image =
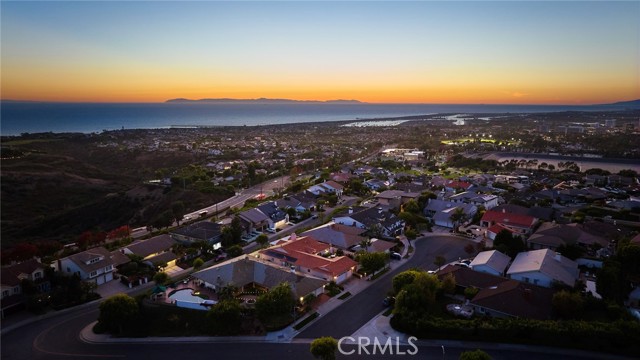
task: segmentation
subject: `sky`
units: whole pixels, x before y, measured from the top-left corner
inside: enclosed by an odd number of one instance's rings
[[[159,102],[174,98],[283,98],[305,100],[355,99],[368,102],[397,103],[576,104],[606,103],[640,98],[640,1],[614,2],[384,2],[380,1],[334,2],[325,1],[279,2],[190,2],[144,1],[111,2],[89,1],[59,2],[1,1],[1,56],[0,95],[2,99],[78,102]]]

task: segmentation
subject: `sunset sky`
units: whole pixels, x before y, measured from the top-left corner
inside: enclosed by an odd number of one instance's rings
[[[588,104],[640,99],[640,2],[384,2],[146,2],[1,2],[1,99],[88,102],[157,102],[172,98],[229,98],[354,99],[370,102],[397,103],[465,103]]]

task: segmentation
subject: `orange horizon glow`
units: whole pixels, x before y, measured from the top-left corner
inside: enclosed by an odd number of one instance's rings
[[[597,2],[403,2],[399,3],[371,2],[321,3],[311,2],[2,2],[0,98],[21,101],[123,103],[156,103],[175,98],[199,99],[206,98],[319,100],[356,100],[368,103],[443,104],[592,105],[640,99],[640,23],[634,14],[640,13],[640,2],[601,3]]]

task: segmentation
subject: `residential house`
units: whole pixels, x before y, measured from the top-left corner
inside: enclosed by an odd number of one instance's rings
[[[341,198],[343,193],[344,188],[345,187],[334,181],[330,180],[331,181],[326,181],[322,183],[314,185],[308,188],[307,191],[311,193],[316,196],[320,196],[322,194],[335,194],[339,198]]]
[[[387,190],[382,192],[375,196],[375,198],[380,205],[387,206],[391,208],[399,210],[401,206],[411,200],[417,201],[421,193],[407,192],[399,190]]]
[[[478,253],[470,264],[471,268],[476,271],[487,273],[498,276],[504,276],[507,268],[511,260],[510,257],[496,250],[492,250],[490,251],[485,251]]]
[[[375,191],[379,190],[383,188],[387,188],[391,184],[387,181],[386,181],[378,179],[372,179],[365,181],[363,184],[368,188]]]
[[[221,225],[210,221],[201,221],[190,225],[173,230],[170,234],[172,238],[176,241],[186,245],[190,245],[199,242],[206,242],[212,245],[215,250],[221,247]]]
[[[337,224],[333,222],[328,223],[323,225],[303,232],[300,236],[309,236],[321,242],[343,250],[347,250],[361,243],[362,241],[367,239],[367,237],[363,235],[367,230],[362,228]]]
[[[354,176],[352,174],[343,172],[338,172],[340,173],[332,173],[330,176],[331,180],[332,180],[338,183],[345,184],[349,182]]]
[[[81,280],[93,282],[100,285],[113,280],[113,275],[116,266],[120,265],[118,254],[113,254],[103,247],[96,247],[58,260],[57,268],[62,273],[68,275],[77,274]]]
[[[585,247],[585,248],[596,244],[602,247],[606,247],[610,241],[606,238],[584,230],[584,225],[576,224],[558,224],[554,222],[552,223],[543,223],[527,240],[528,247],[532,249],[546,249],[557,250],[559,246],[578,245]]]
[[[627,210],[631,211],[640,212],[640,201],[636,200],[615,200],[617,201],[612,201],[606,204],[609,206],[620,210]]]
[[[32,282],[35,288],[38,293],[45,293],[51,291],[51,286],[49,280],[45,278],[45,266],[35,259],[31,259],[18,264],[2,267],[0,274],[1,306],[1,317],[4,318],[6,311],[10,311],[19,307],[27,300],[23,293],[22,282],[26,280]]]
[[[507,280],[496,285],[481,289],[475,297],[470,302],[474,309],[475,313],[487,316],[496,317],[509,317],[533,319],[546,320],[551,319],[553,307],[552,302],[554,291],[548,288],[541,287],[523,283],[513,280]]]
[[[369,252],[377,252],[390,253],[390,250],[396,245],[394,242],[382,240],[381,239],[371,238],[366,248],[359,244],[350,249],[354,252],[364,251]]]
[[[331,253],[332,247],[328,244],[323,243],[309,236],[302,237],[298,238],[295,233],[291,235],[290,240],[260,251],[260,258],[270,262],[302,272],[318,278],[324,279],[328,281],[334,281],[339,284],[349,279],[355,270],[358,264],[353,260],[345,256],[335,256]]]
[[[544,207],[534,206],[529,208],[520,205],[510,204],[502,204],[492,209],[495,211],[503,211],[507,213],[511,213],[515,214],[531,216],[540,220],[548,221],[552,221],[555,216],[555,209],[550,207]]]
[[[503,230],[507,230],[518,236],[526,237],[532,232],[534,227],[538,223],[538,219],[531,216],[506,212],[506,208],[501,211],[489,210],[483,216],[480,222],[481,227],[487,228],[486,233],[487,237],[493,240],[498,233]]]
[[[350,208],[346,214],[337,214],[333,219],[335,223],[340,224],[357,227],[375,232],[380,232],[380,234],[376,234],[386,237],[393,237],[402,234],[405,225],[404,221],[392,213],[382,207],[372,207],[370,208]]]
[[[242,212],[238,215],[241,221],[244,233],[248,234],[255,230],[259,231],[263,231],[267,228],[273,228],[273,223],[269,217],[261,211],[257,209],[253,208]]]
[[[474,186],[473,184],[468,182],[462,181],[453,180],[449,180],[444,183],[445,190],[450,191],[457,191],[461,190],[463,191],[467,191]]]
[[[201,281],[204,286],[215,290],[219,290],[227,286],[237,286],[241,291],[246,287],[259,287],[265,290],[269,290],[283,283],[288,283],[297,299],[302,298],[310,294],[318,296],[322,294],[325,286],[328,282],[288,268],[283,268],[269,262],[247,256],[242,256],[224,262],[202,270],[191,275]]]
[[[454,223],[451,219],[451,216],[458,208],[463,210],[467,218],[470,219],[476,214],[478,208],[474,205],[465,203],[455,203],[443,200],[435,199],[429,199],[429,201],[425,207],[424,211],[424,215],[432,219],[434,224],[440,226],[450,228],[454,228]]]
[[[556,283],[562,284],[570,287],[574,286],[579,275],[578,264],[560,254],[548,249],[526,251],[518,254],[507,271],[507,276],[512,279],[545,287],[551,287]]]
[[[507,280],[506,278],[497,276],[482,272],[475,271],[467,267],[448,264],[437,272],[438,279],[442,280],[450,274],[454,277],[457,287],[461,290],[471,287],[482,289],[495,286]]]
[[[447,199],[450,201],[456,203],[465,203],[474,205],[479,206],[483,206],[487,211],[498,206],[498,196],[490,194],[479,194],[472,192],[466,191],[461,193],[453,195]]]
[[[396,189],[402,191],[407,192],[420,193],[420,195],[423,191],[428,190],[428,186],[421,183],[416,183],[415,181],[413,182],[406,182],[396,183],[395,186]]]
[[[126,246],[121,249],[121,252],[126,255],[135,255],[141,257],[145,263],[151,266],[166,265],[168,267],[174,266],[178,257],[176,254],[171,251],[173,246],[178,243],[177,242],[172,235],[164,234],[145,240],[137,241]]]
[[[281,210],[275,202],[271,201],[271,202],[264,203],[258,206],[257,209],[269,217],[271,225],[269,226],[273,229],[278,228],[283,228],[289,220],[289,215],[285,211]]]

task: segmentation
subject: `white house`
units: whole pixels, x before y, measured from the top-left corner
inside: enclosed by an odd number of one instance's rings
[[[81,280],[94,282],[99,285],[113,280],[113,273],[115,270],[115,266],[119,265],[113,258],[114,256],[108,250],[103,247],[96,247],[58,260],[58,270],[62,273],[69,275],[76,274],[80,276]]]
[[[455,203],[447,201],[435,199],[430,199],[424,210],[425,216],[432,218],[435,225],[441,226],[449,228],[453,228],[454,226],[451,216],[456,210],[456,208],[461,208],[465,213],[467,218],[470,219],[476,214],[478,208],[474,205],[465,203]]]
[[[489,210],[497,206],[498,206],[498,196],[490,194],[477,194],[473,192],[466,191],[461,193],[450,196],[448,200],[455,203],[463,203],[472,204],[478,206],[483,206],[487,210]]]
[[[500,252],[495,250],[485,251],[479,253],[470,264],[471,268],[476,271],[487,273],[498,276],[504,276],[505,271],[511,261],[510,257]]]
[[[550,288],[554,283],[558,283],[573,287],[578,278],[579,272],[577,263],[563,256],[548,249],[543,249],[524,252],[522,252],[517,255],[507,272],[507,277],[523,282]]]
[[[321,194],[335,194],[338,198],[342,197],[344,186],[341,185],[334,181],[330,180],[331,181],[326,181],[322,183],[314,185],[308,188],[307,191],[317,196]]]
[[[351,208],[349,209],[347,214],[338,215],[333,219],[336,224],[341,224],[349,226],[355,226],[362,229],[373,230],[377,228],[381,231],[381,235],[388,237],[393,237],[403,233],[405,222],[403,220],[387,210],[385,210],[380,207],[359,209],[355,211]]]

